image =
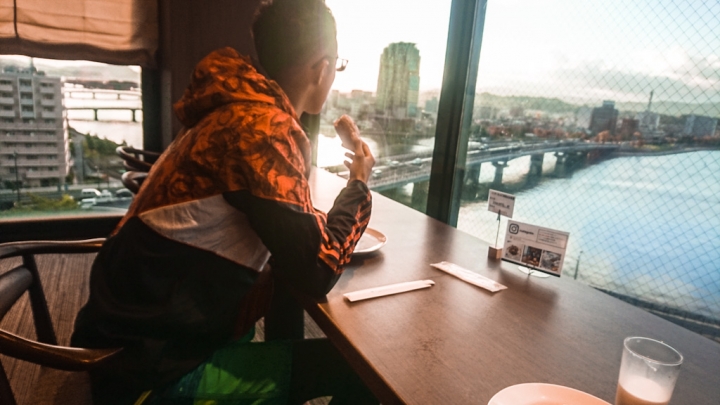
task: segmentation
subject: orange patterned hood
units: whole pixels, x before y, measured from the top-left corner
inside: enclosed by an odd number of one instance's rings
[[[192,127],[210,112],[224,105],[239,102],[255,102],[274,105],[298,119],[287,97],[277,83],[268,79],[257,71],[248,57],[239,55],[234,49],[227,47],[213,52],[203,59],[197,66],[192,76],[190,84],[179,101],[174,104],[175,113],[184,126],[188,128]]]

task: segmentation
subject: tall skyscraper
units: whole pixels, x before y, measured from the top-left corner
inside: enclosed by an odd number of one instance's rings
[[[376,108],[392,118],[410,118],[418,116],[419,81],[419,74],[420,58],[419,51],[414,43],[399,42],[390,44],[385,48],[381,57],[377,91]]]
[[[18,179],[24,187],[50,186],[64,183],[69,161],[68,144],[63,118],[63,109],[60,77],[47,77],[32,66],[26,69],[19,69],[15,67],[6,67],[0,75],[0,178],[4,186],[10,186]]]
[[[605,100],[601,107],[594,108],[592,111],[589,128],[592,134],[595,135],[606,130],[613,134],[615,133],[618,117],[618,110],[613,106],[615,105],[614,101],[609,101]]]

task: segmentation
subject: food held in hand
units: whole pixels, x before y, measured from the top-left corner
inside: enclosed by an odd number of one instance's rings
[[[342,142],[342,146],[347,149],[354,150],[355,148],[355,141],[359,139],[359,130],[352,119],[352,118],[347,115],[343,115],[337,120],[334,123],[335,128],[338,135],[339,135]]]

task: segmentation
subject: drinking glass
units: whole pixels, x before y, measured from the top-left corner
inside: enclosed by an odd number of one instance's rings
[[[648,338],[640,337],[629,337],[624,340],[624,346],[619,375],[615,405],[666,405],[670,401],[680,368],[684,357],[676,350],[663,342]]]

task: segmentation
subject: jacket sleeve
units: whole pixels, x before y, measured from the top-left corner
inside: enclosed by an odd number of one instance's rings
[[[368,224],[371,210],[371,195],[366,185],[359,181],[353,181],[339,193],[332,209],[326,214],[314,209],[307,211],[296,205],[255,196],[246,190],[225,193],[224,197],[232,205],[247,215],[250,223],[272,255],[273,270],[301,291],[314,297],[324,296],[334,285],[342,272],[344,266],[350,259],[356,244]]]

